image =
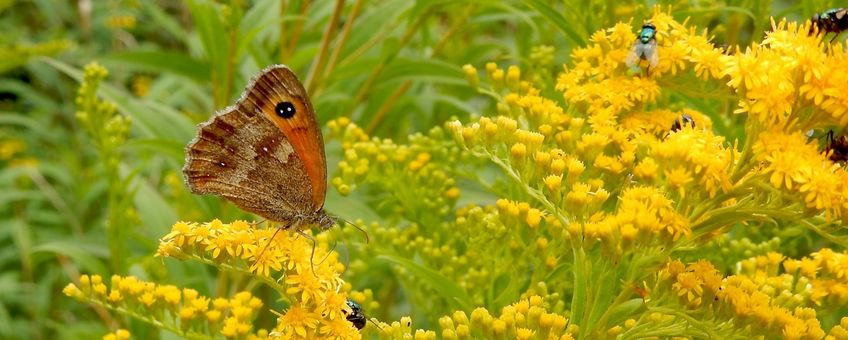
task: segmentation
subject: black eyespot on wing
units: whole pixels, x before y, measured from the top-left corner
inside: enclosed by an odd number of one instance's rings
[[[293,103],[289,102],[278,102],[275,108],[275,113],[279,116],[286,119],[293,117],[296,113],[296,109]]]

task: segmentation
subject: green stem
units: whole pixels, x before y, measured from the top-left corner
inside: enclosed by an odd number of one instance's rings
[[[193,332],[184,332],[176,327],[176,325],[171,325],[155,319],[151,317],[148,317],[122,307],[116,307],[98,300],[86,297],[87,302],[113,311],[117,313],[129,316],[133,318],[149,324],[160,329],[163,329],[188,339],[216,339],[216,337],[209,335]]]
[[[532,197],[538,202],[542,204],[546,209],[556,216],[559,221],[566,227],[570,223],[570,219],[561,213],[560,209],[546,198],[542,192],[529,186],[522,180],[520,175],[516,173],[514,169],[499,158],[485,150],[482,155],[484,155],[497,165],[508,175],[522,187],[524,188],[526,193]]]
[[[338,26],[339,19],[344,8],[345,0],[337,0],[331,17],[326,27],[321,41],[320,48],[307,74],[304,84],[308,93],[314,93],[316,85],[316,78],[319,70],[323,69],[329,48],[330,42],[334,36],[335,27]]]
[[[384,69],[386,65],[390,64],[398,54],[402,48],[406,46],[421,25],[428,16],[426,13],[418,18],[413,25],[409,27],[393,51],[382,58],[381,62],[376,66],[367,79],[361,86],[359,91],[356,94],[352,102],[354,107],[344,116],[351,118],[356,106],[364,101],[374,84],[374,83]]]
[[[353,25],[356,21],[362,2],[362,0],[356,0],[354,3],[350,12],[347,16],[346,21],[335,47],[324,70],[323,78],[328,78],[334,69],[340,54],[349,36],[349,34]]]
[[[286,294],[286,287],[280,284],[274,279],[253,273],[248,269],[224,263],[219,263],[207,258],[196,255],[190,255],[189,258],[202,263],[212,266],[227,270],[244,274],[256,278],[275,290],[288,301],[293,301],[293,299]]]

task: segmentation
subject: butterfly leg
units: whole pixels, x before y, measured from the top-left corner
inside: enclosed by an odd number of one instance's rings
[[[283,227],[278,227],[272,235],[271,237],[261,251],[258,256],[256,256],[255,260],[258,261],[273,241],[281,229],[285,229],[289,227],[290,226],[287,226]]]
[[[310,259],[310,263],[313,275],[317,278],[317,274],[315,272],[314,263],[314,259],[315,249],[317,246],[317,241],[311,236],[307,234],[300,230],[298,230],[297,233],[307,239],[311,241],[313,245],[311,252]]]

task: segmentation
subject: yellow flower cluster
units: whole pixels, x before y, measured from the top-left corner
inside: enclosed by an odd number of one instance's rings
[[[182,259],[189,258],[226,269],[238,271],[255,276],[279,292],[289,303],[289,308],[279,316],[277,325],[270,334],[292,338],[313,338],[317,337],[346,339],[359,337],[358,331],[346,320],[344,312],[350,313],[344,288],[345,284],[340,276],[345,266],[337,261],[337,253],[324,250],[325,234],[317,235],[318,244],[313,244],[304,236],[273,228],[257,229],[247,222],[239,221],[227,224],[215,219],[208,223],[179,222],[173,225],[171,232],[162,238],[157,255],[174,257]]]
[[[832,327],[829,332],[825,332],[816,316],[818,311],[834,311],[848,304],[848,253],[836,253],[829,249],[824,249],[800,260],[787,259],[781,254],[772,252],[739,262],[739,274],[724,277],[707,261],[700,261],[687,265],[677,261],[668,262],[658,274],[659,280],[650,297],[656,304],[670,297],[694,313],[708,318],[719,324],[724,320],[731,321],[735,332],[749,332],[754,335],[792,339],[815,338],[848,339],[848,317],[842,318],[841,323]]]
[[[746,112],[763,124],[784,126],[790,124],[803,128],[825,127],[831,124],[838,124],[844,127],[848,122],[848,98],[844,94],[848,91],[847,58],[842,44],[831,44],[822,49],[822,35],[809,35],[809,23],[801,25],[782,21],[778,24],[772,23],[773,28],[767,35],[762,44],[756,44],[744,52],[726,58],[724,62],[725,75],[729,76],[730,80],[728,84],[743,96],[739,102],[739,112]]]
[[[102,340],[129,340],[131,336],[131,334],[128,330],[124,329],[120,329],[112,333],[109,333],[103,336]]]
[[[144,281],[132,276],[123,277],[118,275],[112,276],[109,288],[99,275],[81,275],[78,286],[72,283],[67,285],[63,291],[66,295],[81,301],[103,306],[118,312],[126,314],[147,322],[159,325],[178,334],[186,336],[207,333],[219,333],[228,337],[245,337],[253,334],[253,322],[263,304],[261,300],[253,296],[248,292],[241,292],[229,299],[225,298],[212,299],[201,295],[197,290],[169,285],[161,285],[151,282]],[[125,339],[129,337],[129,332],[120,330],[103,338]]]
[[[382,339],[436,339],[438,334],[443,339],[518,339],[522,340],[539,339],[556,339],[567,340],[574,339],[576,328],[568,327],[568,319],[560,314],[549,312],[542,297],[534,295],[502,308],[500,316],[493,316],[486,308],[477,308],[471,312],[470,317],[463,311],[457,311],[450,315],[439,318],[438,323],[441,330],[440,334],[433,331],[417,330],[413,331],[411,327],[411,318],[405,317],[391,324],[380,323],[381,332],[377,335]]]
[[[641,111],[640,106],[656,101],[662,90],[657,79],[666,76],[674,76],[691,68],[700,77],[712,76],[717,77],[723,74],[722,50],[712,45],[705,34],[696,34],[693,29],[673,20],[670,14],[656,11],[650,22],[656,26],[657,52],[660,56],[658,65],[651,68],[648,76],[633,76],[625,64],[625,60],[635,39],[631,24],[620,23],[609,29],[597,32],[591,36],[592,45],[572,50],[572,58],[574,65],[559,76],[556,87],[570,103],[578,105],[592,116],[593,125],[616,125],[620,114],[630,111]]]
[[[688,237],[691,233],[689,221],[675,211],[673,202],[652,187],[635,187],[624,191],[618,201],[619,207],[615,214],[607,215],[597,215],[582,225],[575,223],[569,225],[568,230],[574,240],[583,240],[585,248],[589,248],[598,241],[612,252],[617,254],[634,248],[648,249],[653,246],[664,245],[671,245],[682,237]]]
[[[26,145],[23,141],[16,139],[4,139],[0,141],[0,161],[7,161],[13,159],[13,157],[20,153],[26,149]]]
[[[804,25],[773,22],[765,40],[746,49],[716,47],[707,35],[674,20],[669,13],[657,11],[649,21],[655,26],[659,64],[636,72],[624,63],[635,40],[632,25],[620,24],[592,35],[589,46],[572,50],[572,61],[557,78],[555,89],[563,95],[564,103],[547,96],[550,88],[531,76],[524,81],[519,67],[487,64],[484,73],[469,65],[462,67],[466,77],[479,92],[494,99],[495,114],[467,122],[453,121],[446,125],[457,144],[476,157],[487,160],[502,170],[507,182],[495,207],[471,207],[457,211],[456,233],[468,239],[468,254],[486,248],[475,240],[484,239],[514,248],[536,239],[534,250],[550,249],[539,253],[553,264],[533,267],[543,271],[574,260],[575,288],[588,290],[587,296],[603,295],[602,289],[614,289],[581,276],[609,274],[609,265],[637,267],[605,277],[637,287],[651,311],[617,328],[606,328],[610,335],[635,335],[644,330],[643,324],[686,324],[692,331],[667,334],[710,337],[742,330],[775,336],[820,338],[826,336],[814,311],[845,304],[844,271],[842,257],[823,251],[800,261],[816,268],[828,268],[828,274],[798,276],[788,266],[785,273],[755,274],[724,277],[708,262],[702,261],[687,267],[678,261],[666,268],[663,284],[641,293],[639,269],[653,268],[684,249],[694,249],[735,225],[775,220],[798,222],[821,235],[827,233],[823,224],[846,216],[848,181],[842,164],[835,164],[815,139],[807,138],[809,129],[821,131],[848,124],[848,87],[846,55],[841,44],[827,45]],[[722,132],[735,129],[720,110],[732,111],[733,102],[749,117],[744,123],[744,139],[730,142],[713,130],[713,119],[721,123]],[[581,299],[583,292],[573,292],[575,304],[608,311],[625,304],[632,292],[623,292],[608,301]],[[667,295],[691,310],[711,309],[706,321],[690,319],[663,306]],[[603,328],[577,308],[572,316],[594,336]],[[755,260],[792,266],[794,262],[770,253]],[[679,97],[693,98],[701,112],[688,107]],[[718,314],[723,320],[701,329]],[[485,237],[466,231],[475,225]],[[843,332],[838,325],[829,333],[835,337]],[[830,241],[845,241],[835,235]]]
[[[113,29],[130,29],[135,28],[137,24],[137,20],[135,16],[129,15],[112,15],[106,19],[105,23],[106,27]]]
[[[724,138],[713,134],[710,130],[689,128],[684,128],[676,133],[670,133],[665,139],[651,139],[646,156],[639,161],[633,171],[635,178],[676,193],[681,202],[696,204],[706,199],[715,197],[719,193],[728,193],[731,189],[731,176],[733,168],[733,160],[739,158],[739,153],[731,147],[727,147]],[[687,192],[695,195],[687,198]]]
[[[342,195],[348,195],[360,185],[367,184],[381,186],[383,190],[391,193],[394,200],[396,212],[411,220],[427,225],[435,223],[448,214],[461,194],[454,177],[445,170],[443,164],[463,164],[463,156],[457,148],[444,141],[442,129],[435,128],[427,135],[416,134],[411,136],[408,144],[397,144],[389,139],[369,138],[365,132],[346,118],[340,118],[327,123],[330,130],[329,138],[337,138],[341,141],[344,158],[339,164],[339,174],[330,181]]]
[[[826,155],[819,151],[817,143],[809,140],[804,134],[799,131],[788,133],[776,128],[761,133],[752,147],[756,156],[755,160],[760,161],[762,174],[767,175],[770,183],[775,187],[795,194],[806,207],[814,211],[824,211],[828,218],[840,218],[844,221],[848,221],[848,199],[848,173],[843,166],[828,159]]]

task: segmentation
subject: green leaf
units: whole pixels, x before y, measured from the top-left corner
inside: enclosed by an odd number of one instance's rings
[[[33,247],[33,255],[39,252],[44,252],[52,254],[67,256],[81,271],[88,273],[106,274],[108,271],[101,260],[107,258],[109,253],[108,249],[101,240],[96,242],[91,240],[67,238],[43,243]]]
[[[513,271],[507,271],[500,274],[496,279],[492,281],[491,287],[489,292],[490,301],[488,310],[501,310],[501,308],[516,301],[521,293],[518,290],[520,281],[513,277]]]
[[[133,52],[123,52],[110,54],[103,57],[104,63],[112,63],[128,65],[141,69],[156,72],[168,72],[190,78],[195,81],[202,83],[210,82],[209,63],[192,58],[182,53],[161,51],[135,51]]]
[[[168,139],[174,141],[187,142],[195,132],[195,125],[181,113],[170,107],[151,101],[138,100],[125,91],[103,82],[97,92],[105,99],[116,104],[121,113],[126,114],[132,118],[131,128],[143,137]],[[42,58],[42,60],[81,83],[83,77],[82,71],[56,59]]]
[[[622,324],[625,320],[638,313],[644,312],[647,308],[647,306],[644,300],[640,298],[634,298],[613,307],[606,322],[607,325],[615,325]]]
[[[396,264],[411,272],[425,283],[430,285],[433,289],[446,299],[453,308],[461,309],[467,311],[471,310],[472,306],[471,299],[464,290],[452,281],[436,271],[426,267],[407,259],[392,255],[380,255],[377,259],[385,260]]]
[[[467,81],[462,72],[455,64],[445,62],[435,59],[423,59],[397,58],[382,72],[379,81],[384,84],[394,81],[402,81],[407,80],[417,82],[428,82],[455,85],[466,85]]]
[[[171,225],[179,219],[178,215],[167,201],[163,198],[161,194],[146,181],[137,178],[132,185],[137,189],[134,198],[134,203],[138,210],[139,216],[146,227],[145,231],[147,235],[157,238],[164,234],[169,230]]]
[[[552,7],[540,0],[526,0],[525,3],[526,4],[533,9],[543,17],[555,25],[560,31],[566,35],[566,36],[574,46],[582,46],[586,44],[586,42],[582,35],[572,28],[572,26],[565,17]]]

